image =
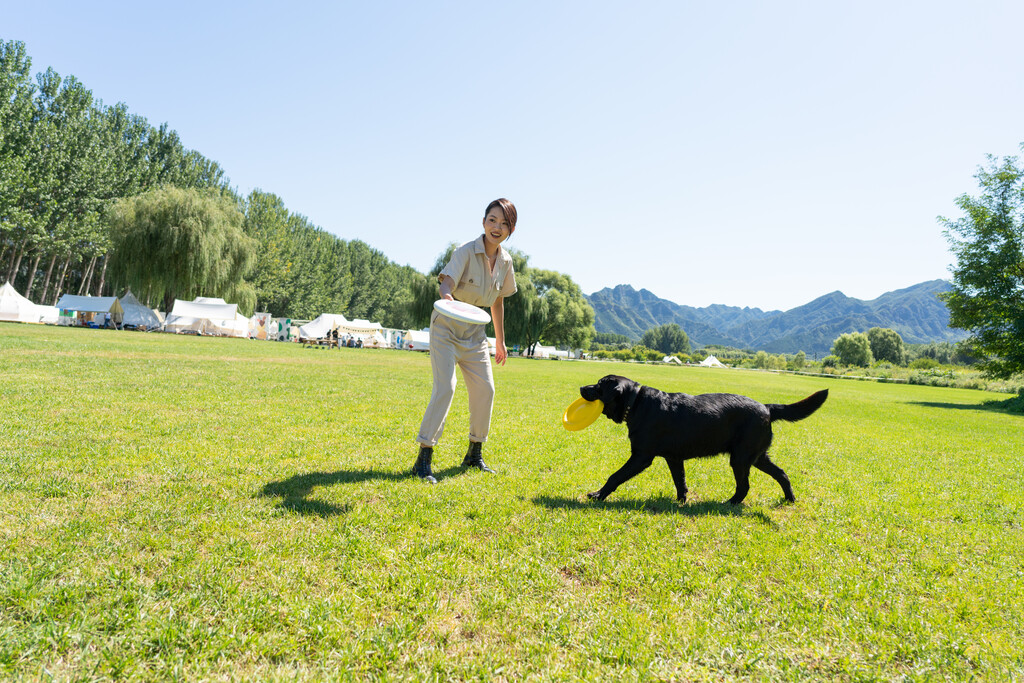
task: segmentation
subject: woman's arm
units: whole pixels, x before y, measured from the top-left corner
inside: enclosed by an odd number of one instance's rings
[[[440,278],[440,284],[439,289],[441,297],[448,300],[453,300],[452,291],[455,285],[454,279],[447,275],[442,275]]]
[[[501,365],[504,365],[507,358],[507,350],[505,345],[504,326],[504,298],[499,296],[494,302],[490,308],[492,320],[495,329],[496,351],[496,362]]]

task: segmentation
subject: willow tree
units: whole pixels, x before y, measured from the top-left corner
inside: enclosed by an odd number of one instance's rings
[[[243,233],[243,217],[235,200],[221,191],[165,187],[117,201],[108,213],[111,232],[111,248],[110,275],[112,280],[131,289],[139,297],[150,302],[162,300],[164,309],[170,311],[175,299],[192,299],[198,296],[220,297],[237,304],[243,311],[251,312],[255,304],[255,291],[245,280],[255,262],[257,242]]]

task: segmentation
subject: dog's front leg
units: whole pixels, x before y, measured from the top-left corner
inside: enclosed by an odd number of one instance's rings
[[[638,453],[638,449],[634,447],[630,458],[621,468],[611,475],[603,487],[597,491],[588,493],[588,497],[592,499],[603,500],[622,484],[649,467],[653,460],[653,456]]]
[[[676,488],[677,501],[685,503],[688,491],[686,484],[685,471],[685,462],[682,458],[676,459],[670,458],[666,460],[669,468]]]

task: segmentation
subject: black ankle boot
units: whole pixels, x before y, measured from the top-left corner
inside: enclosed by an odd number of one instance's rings
[[[431,447],[421,446],[412,472],[425,481],[431,484],[438,483],[432,474],[431,465],[433,450]]]
[[[482,458],[482,442],[469,441],[469,447],[462,463],[462,467],[475,467],[485,472],[492,473],[496,473],[485,464]]]

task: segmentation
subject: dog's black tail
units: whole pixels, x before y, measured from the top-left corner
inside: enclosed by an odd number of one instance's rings
[[[824,403],[828,396],[828,390],[822,390],[798,402],[786,405],[780,404],[770,404],[766,406],[768,408],[770,416],[770,421],[783,420],[792,422],[801,420],[811,415]]]

